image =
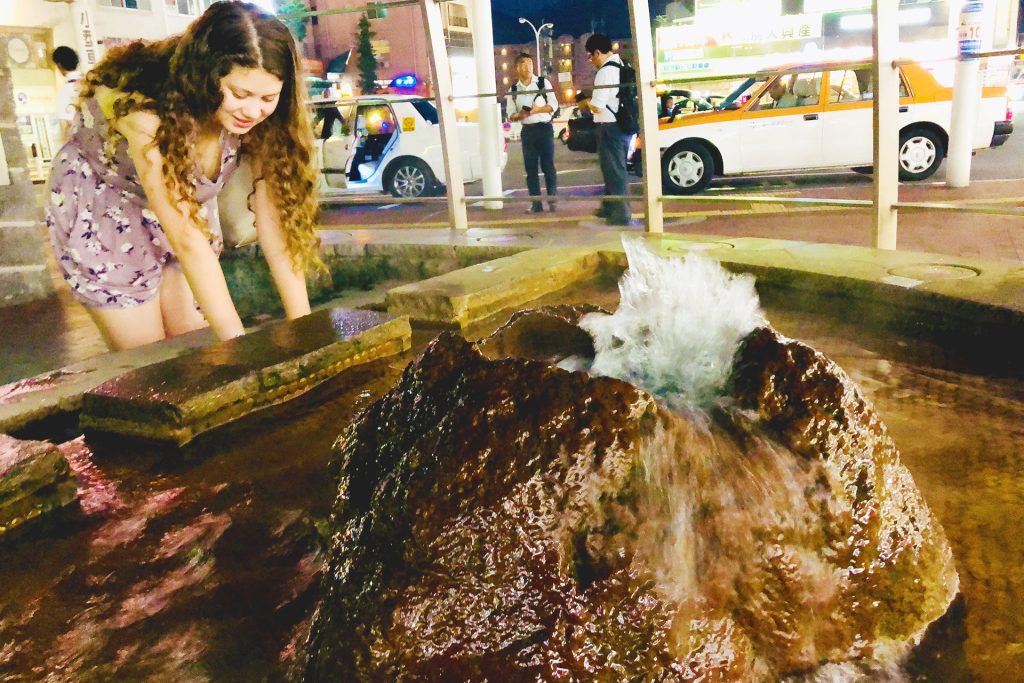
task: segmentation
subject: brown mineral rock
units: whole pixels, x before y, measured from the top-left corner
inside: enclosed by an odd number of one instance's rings
[[[832,662],[852,667],[871,661],[893,662],[945,608],[957,588],[949,548],[873,411],[842,371],[805,346],[779,339],[772,330],[757,330],[740,349],[733,382],[737,392],[708,413],[678,414],[624,381],[562,370],[540,361],[507,356],[516,350],[544,359],[582,352],[571,327],[579,313],[565,310],[525,315],[482,344],[498,360],[488,360],[474,345],[446,332],[406,369],[398,385],[354,420],[335,445],[340,481],[322,593],[297,677],[307,681],[623,681],[773,681]],[[533,348],[546,335],[553,348]]]

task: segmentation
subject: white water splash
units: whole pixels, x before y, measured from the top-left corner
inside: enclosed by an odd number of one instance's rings
[[[678,258],[662,258],[651,251],[640,238],[623,236],[623,243],[630,266],[619,282],[620,304],[614,315],[590,314],[581,319],[579,326],[593,337],[596,354],[589,374],[619,378],[651,392],[677,410],[707,406],[718,396],[731,371],[733,358],[741,339],[766,322],[750,275],[731,275],[715,261],[693,254]]]

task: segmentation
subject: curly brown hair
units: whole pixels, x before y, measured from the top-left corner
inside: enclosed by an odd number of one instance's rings
[[[256,180],[265,182],[280,212],[280,220],[294,264],[303,269],[323,265],[318,254],[316,182],[312,126],[301,96],[298,54],[291,34],[282,22],[253,4],[227,0],[213,3],[183,34],[154,42],[136,42],[114,49],[86,75],[82,98],[92,96],[100,85],[125,93],[114,105],[115,118],[137,110],[152,111],[161,120],[153,141],[164,158],[168,191],[187,205],[192,219],[205,233],[207,229],[196,197],[197,161],[193,152],[200,130],[214,120],[222,101],[220,81],[236,67],[262,69],[282,80],[283,86],[275,112],[241,138],[241,153],[251,157]]]

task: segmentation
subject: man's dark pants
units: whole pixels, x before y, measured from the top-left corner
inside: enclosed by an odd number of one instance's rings
[[[530,196],[541,196],[538,170],[538,163],[544,174],[547,195],[553,198],[557,192],[557,180],[554,162],[554,137],[552,123],[542,123],[522,125],[521,138],[524,162],[527,178],[528,191]],[[541,202],[534,202],[533,207],[534,211],[543,210]]]
[[[596,128],[598,152],[601,170],[605,185],[604,194],[609,195],[627,195],[627,181],[626,158],[630,135],[623,133],[616,122],[609,123],[598,123]],[[631,216],[630,204],[626,201],[615,201],[603,200],[599,214],[607,219],[610,224],[628,224]]]

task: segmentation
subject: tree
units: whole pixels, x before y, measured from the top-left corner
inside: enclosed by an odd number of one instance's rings
[[[308,12],[309,8],[303,0],[276,0],[277,13],[279,16],[298,15]],[[281,20],[286,25],[293,35],[297,44],[301,46],[302,41],[306,38],[307,34],[306,22],[305,18],[286,18]]]
[[[360,91],[364,94],[376,93],[377,68],[378,64],[374,54],[371,40],[376,34],[370,30],[371,25],[368,16],[364,13],[360,19],[358,26],[357,43],[357,64],[359,75],[359,83]]]

